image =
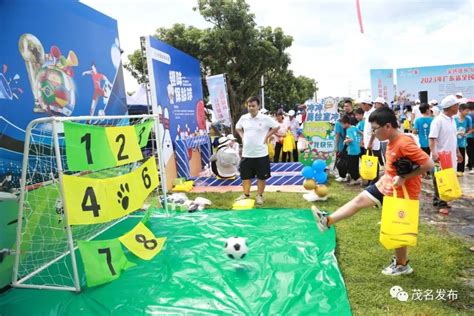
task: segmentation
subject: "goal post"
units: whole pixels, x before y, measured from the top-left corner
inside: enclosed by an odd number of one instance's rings
[[[76,291],[80,291],[81,283],[75,251],[79,240],[91,240],[129,216],[97,224],[71,226],[68,222],[68,203],[64,203],[65,191],[70,189],[64,187],[63,176],[70,175],[100,179],[112,178],[129,173],[137,168],[140,162],[131,162],[118,166],[96,170],[70,170],[66,156],[66,140],[64,134],[64,122],[80,123],[105,127],[117,127],[132,126],[153,120],[153,126],[149,136],[154,144],[150,147],[145,146],[142,150],[144,161],[153,156],[158,165],[162,193],[166,196],[166,183],[163,159],[161,157],[160,131],[158,115],[121,115],[116,116],[51,117],[37,119],[30,122],[26,130],[20,187],[18,218],[14,267],[13,266],[12,286],[17,287]],[[165,215],[169,216],[166,203],[164,207]]]

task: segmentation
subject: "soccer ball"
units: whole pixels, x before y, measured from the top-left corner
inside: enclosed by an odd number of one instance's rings
[[[234,259],[243,259],[247,253],[248,249],[246,243],[246,239],[241,237],[231,237],[227,239],[227,240],[224,248],[226,253],[229,258]]]

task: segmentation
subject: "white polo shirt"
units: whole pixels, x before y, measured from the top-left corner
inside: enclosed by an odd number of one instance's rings
[[[255,117],[251,117],[250,113],[242,115],[236,125],[236,129],[243,129],[242,152],[242,157],[247,158],[258,158],[268,156],[268,146],[264,143],[265,137],[270,129],[279,127],[278,122],[268,116],[258,113]]]
[[[373,106],[369,111],[365,112],[364,113],[364,118],[365,122],[364,124],[363,139],[364,147],[367,148],[371,137],[373,133],[372,130],[371,124],[369,121],[369,115],[376,110]],[[379,150],[380,148],[380,141],[375,137],[372,144],[372,149],[375,150]]]
[[[435,117],[432,122],[430,128],[429,139],[433,138],[437,140],[436,143],[436,150],[438,153],[442,151],[450,151],[452,160],[453,168],[456,169],[457,163],[457,154],[456,156],[457,148],[457,138],[456,131],[457,133],[456,125],[454,117],[450,117],[442,113]]]

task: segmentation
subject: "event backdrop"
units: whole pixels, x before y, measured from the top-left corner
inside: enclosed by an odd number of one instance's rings
[[[117,24],[115,20],[80,3],[76,0],[36,0],[6,1],[0,0],[0,100],[0,190],[8,201],[18,191],[24,141],[26,127],[31,120],[42,117],[56,115],[61,116],[104,115],[125,114],[127,110],[118,36]],[[8,217],[1,213],[5,208],[0,210],[0,250],[12,247],[9,234],[14,234],[16,206],[8,207]],[[11,256],[0,255],[0,289],[10,278],[9,269],[3,265],[11,262]],[[45,126],[46,136],[49,127]]]
[[[466,98],[474,98],[474,63],[469,63],[465,64],[460,64],[439,66],[419,67],[397,69],[397,96],[400,101],[408,100],[412,101],[418,99],[418,91],[428,91],[428,100],[435,99],[441,101],[445,96],[458,92],[462,92]]]
[[[201,81],[200,63],[197,59],[149,35],[146,39],[146,51],[151,91],[153,113],[160,115],[160,122],[159,127],[163,152],[163,160],[166,167],[167,181],[169,186],[170,178],[177,177],[174,171],[175,165],[174,160],[175,156],[173,148],[177,149],[176,162],[177,166],[188,165],[192,155],[192,150],[190,146],[200,146],[200,142],[193,141],[201,136],[203,140],[207,140],[206,127],[206,120]],[[175,148],[178,141],[185,147]]]
[[[393,76],[393,69],[370,69],[371,83],[371,93],[373,101],[378,97],[383,97],[388,104],[394,100],[395,94],[395,90]]]

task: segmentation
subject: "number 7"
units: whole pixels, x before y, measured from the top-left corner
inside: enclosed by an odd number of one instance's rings
[[[102,249],[98,249],[98,253],[101,254],[105,254],[106,256],[106,261],[110,271],[112,275],[116,275],[116,273],[112,264],[112,260],[111,255],[110,248],[100,248]]]

